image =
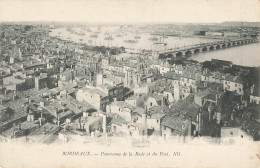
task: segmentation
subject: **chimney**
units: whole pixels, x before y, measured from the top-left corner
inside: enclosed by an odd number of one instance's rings
[[[45,105],[45,104],[42,100],[40,103],[40,107],[44,107]]]
[[[103,119],[102,128],[103,126],[103,133],[106,133],[106,115],[101,113],[99,113],[99,117],[100,115]]]
[[[190,135],[192,136],[193,135],[192,130],[192,117],[190,117]]]
[[[213,109],[212,104],[211,102],[209,107],[208,108],[209,116],[209,120],[210,122],[212,118],[212,114],[213,110],[212,107]]]
[[[15,133],[14,129],[12,130],[13,138],[15,138]]]
[[[54,110],[54,113],[57,120],[58,118],[58,111],[56,107]]]
[[[71,121],[68,117],[66,120],[67,125],[69,125]]]
[[[16,100],[16,94],[13,95],[13,100]]]
[[[46,128],[45,126],[43,132],[45,135],[47,131],[46,132]]]
[[[207,87],[207,82],[204,82],[204,87]]]
[[[29,114],[27,113],[29,113],[29,109],[27,105],[25,105],[24,108],[25,113]]]
[[[80,128],[79,129],[81,130],[81,117],[79,117],[79,126]]]
[[[161,103],[163,107],[165,105],[165,101],[163,95],[161,99],[162,102]]]
[[[245,100],[244,103],[244,107],[247,107],[247,100]]]
[[[83,112],[83,117],[88,117],[88,113],[87,112]]]
[[[41,128],[42,124],[42,118],[37,119],[39,120],[39,125]]]
[[[142,114],[142,123],[145,124],[146,124],[146,114]]]
[[[234,112],[232,110],[231,115],[231,121],[235,120],[234,119]]]
[[[201,109],[200,109],[197,115],[198,127],[198,132],[200,135],[202,124],[203,126],[203,120],[202,122],[203,115],[201,111]]]
[[[216,98],[216,106],[218,104],[219,96],[217,93]]]

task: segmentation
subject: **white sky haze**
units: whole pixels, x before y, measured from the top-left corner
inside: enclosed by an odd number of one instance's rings
[[[85,0],[87,1],[79,0],[24,0],[0,0],[0,21],[71,21],[94,22],[172,22],[182,22],[205,23],[231,21],[247,21],[260,22],[260,1],[256,0],[130,0]]]

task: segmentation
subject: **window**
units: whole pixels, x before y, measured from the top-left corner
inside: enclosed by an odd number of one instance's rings
[[[235,84],[235,87],[237,87],[237,84]]]
[[[243,135],[241,135],[241,138],[243,138]]]
[[[157,120],[157,123],[159,123],[159,120]]]
[[[166,130],[166,126],[164,126],[164,130]]]
[[[230,132],[230,135],[233,135],[233,132]]]
[[[150,102],[150,106],[152,106],[152,102]]]
[[[242,91],[240,87],[239,89],[240,93]]]

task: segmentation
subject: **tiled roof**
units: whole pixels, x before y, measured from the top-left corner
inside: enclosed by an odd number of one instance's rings
[[[161,123],[161,125],[165,126],[172,129],[176,130],[182,133],[186,130],[189,125],[190,122],[187,120],[183,119],[179,117],[167,116],[166,114],[166,116],[162,118]]]
[[[168,72],[164,74],[163,77],[166,78],[174,80],[180,80],[180,74],[178,74],[174,72]]]
[[[120,116],[116,114],[115,115],[114,114],[111,122],[117,125],[122,126],[123,124],[127,124],[127,122]]]
[[[174,115],[180,115],[182,114],[185,118],[189,119],[188,118],[192,117],[194,121],[196,118],[197,112],[199,111],[200,107],[200,106],[194,103],[194,94],[190,94],[189,96],[184,99],[182,99],[176,102],[172,103],[170,108],[172,109],[171,114]]]

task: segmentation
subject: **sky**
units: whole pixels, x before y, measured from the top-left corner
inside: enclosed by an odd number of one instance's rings
[[[6,0],[0,0],[0,21],[59,21],[94,22],[125,22],[130,23],[149,22],[181,22],[202,23],[206,23],[230,21],[243,21],[260,22],[260,0],[83,0]]]

